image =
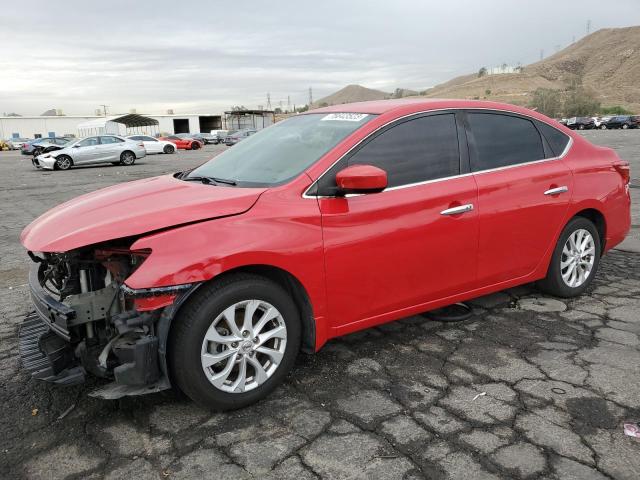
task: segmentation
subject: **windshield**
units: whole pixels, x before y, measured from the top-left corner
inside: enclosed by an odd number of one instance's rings
[[[350,134],[372,119],[375,115],[347,113],[321,113],[296,116],[275,124],[250,136],[203,165],[190,172],[188,177],[209,177],[232,180],[240,186],[254,187],[259,186],[270,186],[282,183],[298,175]]]

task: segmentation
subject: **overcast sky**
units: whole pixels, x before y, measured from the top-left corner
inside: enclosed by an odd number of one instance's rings
[[[477,71],[482,66],[537,62],[542,48],[546,56],[584,36],[588,19],[593,31],[601,28],[640,25],[640,0],[506,0],[282,1],[176,1],[130,2],[110,0],[99,3],[85,0],[61,2],[41,1],[15,2],[0,13],[0,112],[15,112],[26,115],[39,114],[50,108],[60,108],[67,114],[92,114],[99,104],[107,104],[111,113],[125,112],[134,107],[140,112],[163,113],[171,107],[177,113],[215,113],[238,104],[253,108],[266,104],[266,93],[271,92],[272,106],[287,105],[287,95],[296,106],[306,103],[310,86],[316,99],[352,83],[389,91],[399,87],[421,90],[461,74]]]

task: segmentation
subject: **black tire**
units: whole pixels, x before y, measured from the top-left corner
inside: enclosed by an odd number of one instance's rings
[[[55,164],[55,168],[59,170],[68,170],[72,167],[73,163],[72,158],[66,155],[61,155],[57,157]]]
[[[175,153],[175,147],[174,147],[170,145],[165,145],[163,149],[163,153],[167,154],[171,154]]]
[[[575,297],[581,295],[590,285],[598,270],[601,253],[601,240],[598,232],[594,224],[589,219],[582,217],[575,217],[568,222],[560,236],[551,258],[546,277],[538,282],[538,287],[543,291],[552,295],[565,298]],[[593,257],[594,262],[591,271],[585,281],[580,285],[576,287],[571,287],[563,280],[561,272],[561,265],[564,247],[571,234],[581,229],[587,230],[591,235],[593,239],[595,253]]]
[[[603,130],[606,130],[607,128],[607,126],[603,124],[601,124],[599,128]]]
[[[627,124],[623,124],[621,128],[624,129],[628,129],[629,127],[629,125]]]
[[[126,166],[130,166],[134,164],[136,160],[136,157],[134,153],[130,151],[125,151],[121,153],[120,158],[120,165]]]
[[[181,309],[174,321],[168,339],[168,348],[169,365],[172,382],[183,392],[193,400],[204,407],[217,411],[222,411],[241,408],[254,403],[265,397],[279,385],[293,366],[300,347],[301,329],[299,312],[291,297],[282,287],[266,278],[258,275],[239,273],[229,275],[198,290]],[[268,379],[253,389],[242,393],[234,393],[226,392],[213,385],[207,378],[201,363],[201,352],[205,335],[212,323],[225,309],[234,304],[248,299],[254,299],[267,302],[279,311],[286,327],[287,336],[284,353],[280,363]]]
[[[585,126],[581,124],[581,125],[578,126],[579,130],[584,130],[585,128]]]
[[[198,142],[192,142],[191,146],[191,150],[196,150],[200,149],[200,143]]]

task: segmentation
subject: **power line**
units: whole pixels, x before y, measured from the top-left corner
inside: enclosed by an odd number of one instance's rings
[[[270,93],[267,93],[267,105],[266,109],[269,110],[273,109],[272,108],[271,101],[271,97]]]

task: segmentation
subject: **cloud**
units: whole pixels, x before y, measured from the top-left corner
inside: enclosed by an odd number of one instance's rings
[[[152,113],[172,108],[177,111],[217,112],[238,103],[251,107],[266,103],[266,94],[270,91],[274,107],[289,97],[298,105],[306,103],[308,87],[313,86],[315,99],[353,82],[389,91],[397,87],[423,89],[459,74],[476,71],[480,66],[535,61],[542,47],[551,53],[556,44],[567,45],[574,34],[580,38],[586,18],[592,18],[594,27],[627,25],[640,22],[640,12],[634,0],[618,0],[615,9],[601,1],[582,0],[578,13],[570,3],[545,0],[534,2],[514,2],[506,0],[434,2],[414,1],[349,1],[325,0],[321,2],[282,1],[233,3],[204,1],[136,3],[113,1],[100,4],[72,1],[56,6],[56,15],[51,15],[51,3],[37,0],[29,11],[10,10],[0,17],[0,44],[5,47],[0,63],[0,110],[36,115],[49,108],[61,108],[69,114],[88,114],[104,102],[115,112],[135,108]]]

